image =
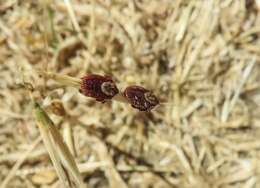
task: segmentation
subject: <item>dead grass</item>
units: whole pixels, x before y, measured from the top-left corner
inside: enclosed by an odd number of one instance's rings
[[[260,18],[259,14],[260,0],[160,0],[126,1],[64,0],[32,1],[7,0],[0,2],[0,167],[0,187],[63,187],[57,177],[43,143],[39,143],[39,131],[33,118],[33,105],[23,83],[31,83],[36,90],[35,97],[39,101],[62,134],[65,141],[74,155],[84,182],[90,187],[178,187],[182,188],[201,187],[242,187],[246,188],[260,187],[260,129]],[[132,84],[139,84],[151,89],[166,102],[149,113],[142,113],[123,103],[113,102],[102,104],[80,95],[76,89],[59,84],[52,80],[40,77],[36,70],[50,71],[78,78],[87,73],[108,74],[113,75],[121,89]]]

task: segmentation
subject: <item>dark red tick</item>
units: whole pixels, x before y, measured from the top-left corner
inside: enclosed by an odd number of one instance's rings
[[[126,88],[124,92],[124,96],[125,96],[133,108],[139,109],[141,111],[148,111],[152,109],[157,105],[159,104],[159,100],[158,99],[151,91],[144,88],[140,86],[130,86]]]
[[[110,76],[104,76],[93,74],[89,75],[88,75],[81,78],[81,84],[80,91],[83,95],[94,98],[98,101],[103,102],[105,102],[105,100],[112,99],[119,91],[114,82]]]

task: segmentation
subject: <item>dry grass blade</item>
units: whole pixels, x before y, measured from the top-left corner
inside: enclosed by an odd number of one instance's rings
[[[73,137],[73,132],[72,128],[70,124],[66,124],[63,132],[63,136],[66,143],[70,151],[73,155],[74,156],[76,156],[76,152],[75,145]]]
[[[147,188],[154,187],[189,187],[247,188],[260,187],[259,171],[260,141],[260,15],[260,0],[163,0],[159,1],[153,0],[132,1],[122,0],[113,1],[91,0],[48,0],[36,1],[0,0],[0,174],[0,184],[8,182],[5,187],[66,187],[59,181],[74,181],[77,173],[69,172],[74,164],[66,155],[66,148],[62,148],[63,142],[57,140],[64,140],[70,151],[76,150],[75,159],[82,179],[87,180],[88,187],[105,187],[110,188],[127,186]],[[121,93],[105,103],[96,102],[94,98],[88,97],[78,91],[82,77],[93,74],[110,75],[120,91],[124,91],[128,86],[139,85],[151,90],[162,100],[162,105],[147,113],[139,112],[133,108]],[[32,116],[30,98],[24,87],[28,82],[33,86],[35,98],[42,98],[41,106],[48,114],[52,121],[40,120],[41,136]],[[45,144],[40,144],[22,160],[24,154],[38,136],[45,139]],[[59,101],[65,109],[60,111],[58,106],[52,105],[54,101]],[[43,177],[44,181],[37,182],[33,177]],[[99,144],[91,137],[98,137],[103,144]],[[51,169],[51,178],[44,176]]]
[[[38,126],[45,145],[47,149],[54,166],[59,177],[61,181],[64,185],[66,187],[84,187],[84,185],[81,179],[81,176],[75,161],[66,144],[64,143],[62,138],[59,132],[52,121],[46,113],[40,106],[37,102],[34,102],[34,114],[36,118],[36,121]]]
[[[223,110],[222,119],[220,119],[224,122],[226,122],[231,111],[235,105],[236,102],[240,94],[242,89],[248,78],[249,77],[252,70],[256,62],[256,60],[254,57],[252,60],[247,66],[243,72],[242,77],[242,79],[240,81],[233,97],[230,101],[227,102],[227,105],[224,106]]]
[[[41,139],[39,139],[41,138],[37,139],[33,142],[29,148],[22,157],[19,158],[19,159],[13,167],[12,169],[2,183],[1,182],[0,188],[4,188],[8,186],[7,185],[8,183],[15,174],[15,173],[25,160],[30,153],[36,146],[36,145],[40,143]]]
[[[72,6],[70,0],[64,0],[64,2],[66,6],[71,20],[74,27],[74,28],[78,34],[78,35],[80,39],[83,43],[84,44],[86,45],[86,41],[84,36],[82,32],[81,33],[81,29],[77,21],[76,16],[75,14]]]
[[[69,15],[72,21],[72,23],[75,29],[78,33],[81,33],[81,30],[78,23],[76,19],[76,17],[74,13],[73,9],[71,5],[70,0],[64,0],[64,2],[67,7]]]
[[[111,188],[112,187],[116,187],[125,188],[129,187],[127,185],[121,177],[117,170],[116,169],[112,159],[107,150],[107,149],[106,145],[99,140],[100,139],[95,139],[95,149],[101,161],[107,162],[109,164],[108,166],[104,168],[105,173],[108,179]]]
[[[77,87],[81,86],[80,85],[81,80],[80,79],[65,75],[61,74],[54,73],[52,72],[48,72],[40,70],[36,70],[37,73],[49,79],[52,79],[60,83],[61,84],[63,84],[67,86]]]

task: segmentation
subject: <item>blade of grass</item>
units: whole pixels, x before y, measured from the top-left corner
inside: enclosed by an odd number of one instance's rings
[[[50,136],[48,132],[47,124],[52,123],[51,121],[42,110],[37,102],[34,105],[34,113],[36,118],[36,122],[39,128],[41,136],[43,140],[45,146],[49,154],[55,168],[58,176],[65,187],[68,187],[68,185],[64,183],[67,182],[66,174],[64,172],[59,161],[58,155],[54,149],[51,141]]]
[[[15,173],[23,163],[32,150],[40,143],[41,139],[39,138],[37,139],[33,142],[29,148],[16,163],[11,170],[2,183],[1,182],[0,188],[6,188],[7,186],[7,185],[12,178],[15,174]]]
[[[242,78],[240,74],[239,76],[241,79],[239,81],[238,85],[234,93],[234,95],[228,104],[229,104],[227,109],[225,111],[223,110],[222,116],[221,120],[223,121],[221,122],[226,122],[228,119],[230,113],[234,107],[238,99],[240,94],[241,94],[241,89],[242,91],[243,87],[248,79],[248,78],[250,75],[251,71],[252,71],[254,66],[256,62],[256,58],[254,57],[251,61],[246,67],[242,74]]]
[[[67,187],[74,187],[70,180],[75,184],[75,187],[85,187],[82,181],[81,176],[75,161],[67,146],[64,142],[59,132],[52,121],[47,114],[41,107],[37,102],[34,102],[34,113],[36,120],[38,126],[40,130],[42,138],[43,138],[45,146],[49,153],[54,166],[60,179],[66,188]]]
[[[62,84],[69,86],[76,87],[80,87],[80,84],[81,80],[77,78],[61,74],[54,73],[40,70],[36,70],[37,73],[47,78],[52,79]]]

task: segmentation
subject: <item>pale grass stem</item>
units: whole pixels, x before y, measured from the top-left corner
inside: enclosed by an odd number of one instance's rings
[[[80,87],[81,79],[69,76],[63,74],[59,74],[51,72],[44,71],[40,70],[36,70],[37,73],[47,78],[52,79],[58,82],[67,86],[78,87]]]
[[[75,161],[71,153],[68,148],[68,147],[64,142],[62,137],[52,121],[47,114],[41,107],[38,103],[34,101],[34,113],[36,121],[46,148],[48,152],[53,163],[55,169],[59,177],[61,182],[63,183],[64,187],[76,188],[81,187],[86,187],[83,182],[79,171]]]

